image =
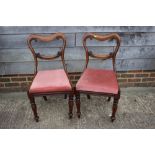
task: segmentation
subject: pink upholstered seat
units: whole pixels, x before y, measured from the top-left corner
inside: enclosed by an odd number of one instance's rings
[[[56,92],[67,91],[71,91],[72,89],[67,76],[64,70],[62,69],[58,69],[56,70],[52,70],[38,71],[38,72],[33,81],[29,91],[31,93],[41,93]]]
[[[87,68],[83,73],[76,86],[77,91],[86,91],[102,93],[108,93],[117,94],[118,92],[118,83],[117,81],[115,72],[112,70],[107,70],[97,69]]]

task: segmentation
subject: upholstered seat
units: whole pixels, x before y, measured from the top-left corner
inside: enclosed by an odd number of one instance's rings
[[[81,114],[80,109],[81,104],[80,99],[80,94],[82,93],[86,94],[88,99],[90,99],[90,94],[99,95],[103,95],[108,97],[108,101],[110,101],[111,97],[114,97],[112,109],[111,119],[112,123],[115,119],[115,114],[117,110],[117,105],[120,98],[120,89],[117,81],[116,72],[115,61],[116,63],[116,55],[119,49],[121,40],[119,35],[115,33],[107,34],[103,35],[91,33],[85,33],[83,37],[83,46],[85,50],[86,62],[84,71],[77,84],[76,85],[75,95],[76,99],[77,115],[79,119]],[[89,49],[91,47],[87,46],[87,41],[89,38],[89,41],[93,39],[101,42],[115,40],[116,46],[114,44],[114,51],[107,54],[98,54],[93,51]],[[112,60],[113,70],[99,69],[88,68],[89,59],[90,61],[89,57],[96,58],[96,59],[105,60],[110,59]]]
[[[27,40],[27,44],[33,56],[35,63],[34,78],[30,87],[28,91],[27,92],[28,97],[30,101],[32,110],[33,112],[35,121],[37,122],[39,121],[39,117],[37,111],[37,107],[35,103],[35,97],[38,96],[42,96],[46,102],[47,100],[47,95],[63,94],[68,97],[69,113],[68,112],[69,118],[72,118],[72,111],[74,102],[73,101],[74,93],[70,79],[68,78],[68,74],[67,69],[65,65],[64,55],[66,46],[66,39],[64,34],[59,32],[59,33],[52,34],[44,36],[42,35],[33,34],[29,36]],[[38,41],[43,43],[51,42],[55,40],[56,41],[61,40],[62,44],[61,46],[60,44],[60,50],[54,55],[43,55],[39,53],[36,53],[36,52],[32,45],[32,41]],[[63,64],[63,69],[57,69],[53,70],[53,69],[50,70],[38,71],[38,63],[41,61],[37,61],[40,59],[45,61],[46,60],[50,61],[56,59],[61,57],[62,66]]]
[[[38,72],[35,77],[30,88],[29,92],[32,93],[45,93],[52,92],[71,91],[72,89],[70,83],[66,74],[64,70],[62,69],[58,69],[56,70],[52,70],[38,71]]]
[[[76,86],[76,90],[79,91],[85,91],[92,92],[103,93],[118,94],[118,89],[119,89],[117,81],[115,72],[112,70],[95,69],[90,68],[86,68],[78,82]]]

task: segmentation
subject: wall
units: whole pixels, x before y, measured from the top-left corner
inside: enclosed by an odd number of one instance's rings
[[[117,76],[120,87],[154,87],[155,85],[155,71],[148,71],[138,70],[136,71],[123,71],[117,73]],[[16,74],[14,75],[6,75],[0,76],[0,91],[12,91],[23,90],[27,90],[27,89],[30,85],[32,81],[33,77],[33,75],[29,74]],[[77,73],[77,72],[75,73],[69,73],[69,77],[74,85],[75,85],[77,81],[80,77],[81,73]]]
[[[131,71],[139,71],[143,73],[149,72],[148,79],[155,68],[155,27],[131,27],[127,26],[119,27],[103,27],[99,26],[83,27],[54,27],[19,27],[0,27],[0,76],[1,74],[0,87],[7,86],[4,82],[4,77],[10,77],[10,81],[13,82],[11,79],[12,76],[18,76],[18,77],[22,74],[27,74],[31,75],[34,71],[34,67],[32,55],[27,47],[26,40],[29,34],[35,33],[40,34],[46,34],[58,32],[64,32],[67,38],[67,47],[65,53],[66,64],[69,72],[81,72],[84,66],[85,62],[85,54],[82,45],[82,36],[84,32],[93,32],[105,34],[106,33],[117,32],[121,37],[122,41],[120,50],[117,56],[116,67],[120,74],[125,73],[130,74]],[[113,50],[114,42],[110,41],[105,44],[100,43],[95,41],[87,41],[90,48],[98,52],[103,53],[109,52]],[[61,42],[56,41],[51,44],[46,44],[36,43],[35,48],[37,51],[49,54],[56,53]],[[59,58],[58,60],[51,62],[40,61],[40,69],[50,69],[58,68],[62,67]],[[90,61],[90,67],[107,68],[111,68],[111,61],[93,60]],[[123,81],[126,83],[130,82],[128,80],[120,80],[120,82]],[[143,83],[146,81],[141,78],[139,82]],[[150,79],[149,83],[150,82],[154,79]],[[121,77],[118,78],[122,79]]]

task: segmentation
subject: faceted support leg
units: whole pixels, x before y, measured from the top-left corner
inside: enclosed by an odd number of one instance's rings
[[[69,114],[69,119],[71,119],[73,115],[73,111],[72,113],[73,109],[73,104],[74,106],[73,98],[73,94],[69,94],[69,98],[68,102],[69,106],[69,111],[68,116]]]
[[[80,106],[81,102],[80,101],[80,93],[76,93],[76,101],[77,113],[78,118],[80,118],[81,114],[80,110]]]
[[[37,113],[37,108],[35,102],[34,96],[33,96],[28,93],[27,93],[30,100],[31,106],[34,116],[35,121],[38,122],[39,121],[39,117]]]
[[[87,95],[87,99],[91,99],[90,95],[88,93]]]
[[[47,97],[45,96],[43,96],[44,100],[47,101]]]
[[[67,99],[67,94],[65,94],[64,97],[64,99]]]
[[[111,121],[113,122],[116,118],[115,116],[117,109],[118,102],[120,98],[120,90],[117,95],[114,96],[114,100],[113,104],[112,109]]]
[[[111,98],[112,97],[108,97],[108,100],[106,101],[110,102]]]

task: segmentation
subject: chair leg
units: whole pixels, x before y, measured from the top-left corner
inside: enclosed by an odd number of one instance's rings
[[[106,101],[110,102],[111,98],[112,97],[108,97],[108,100]]]
[[[114,96],[114,100],[112,108],[111,123],[112,122],[116,119],[115,115],[117,110],[118,103],[120,98],[120,90],[116,96]]]
[[[80,106],[81,102],[80,101],[80,93],[76,93],[76,101],[77,113],[78,118],[80,118],[81,114],[80,110]]]
[[[37,107],[35,103],[35,99],[34,96],[33,96],[28,93],[27,93],[30,100],[31,107],[33,112],[35,121],[38,122],[39,121],[39,117],[37,113]]]
[[[64,97],[64,99],[67,99],[67,94],[65,94]]]
[[[87,99],[91,99],[90,95],[88,93],[87,95]]]
[[[73,94],[69,94],[69,98],[68,102],[69,106],[69,111],[68,116],[69,114],[69,119],[71,119],[73,115],[73,111],[72,113],[73,109],[73,104],[74,106],[73,98]]]
[[[45,96],[43,96],[44,100],[47,101],[47,97]]]
[[[112,112],[111,119],[112,123],[116,118],[115,115],[117,110],[118,100],[114,99],[114,102],[112,108]]]

